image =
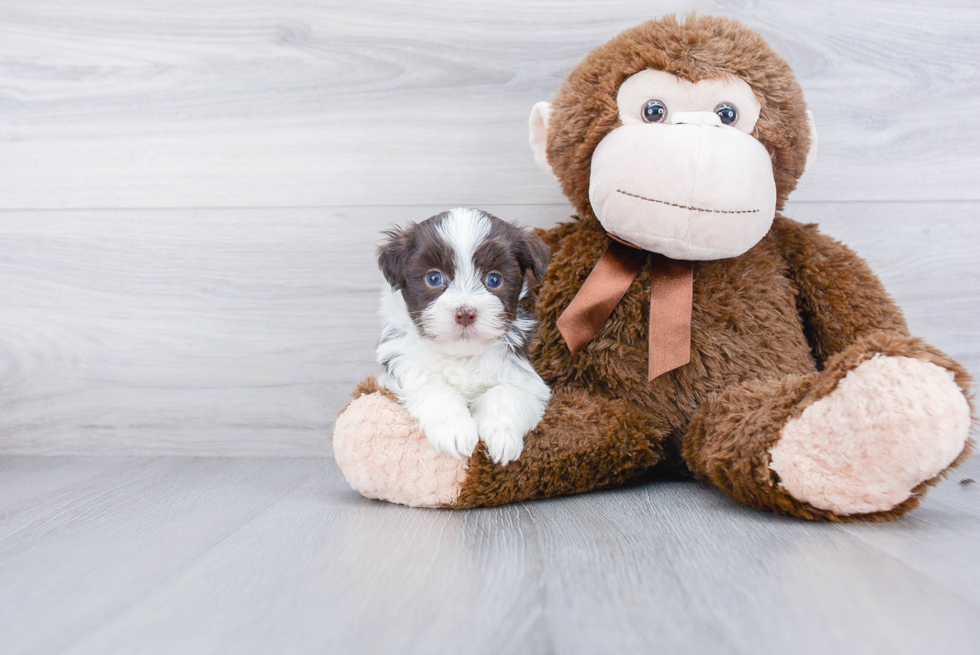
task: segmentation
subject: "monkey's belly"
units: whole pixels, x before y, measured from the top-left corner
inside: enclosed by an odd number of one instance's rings
[[[758,248],[737,259],[696,263],[692,314],[690,362],[651,381],[647,380],[648,332],[649,280],[630,289],[622,301],[624,317],[613,315],[587,349],[576,358],[565,355],[570,376],[587,389],[605,395],[630,400],[664,420],[672,430],[683,430],[698,407],[710,395],[746,381],[811,373],[817,368],[796,303],[796,293],[784,270],[781,258],[764,248]],[[557,379],[549,382],[560,388],[565,380]],[[643,305],[643,315],[635,309]]]

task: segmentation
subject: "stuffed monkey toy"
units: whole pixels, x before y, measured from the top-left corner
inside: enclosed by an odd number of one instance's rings
[[[693,15],[681,20],[670,16],[636,25],[590,53],[567,77],[550,104],[541,102],[532,110],[530,142],[537,162],[556,177],[577,213],[575,219],[539,233],[554,251],[538,296],[539,334],[530,351],[535,367],[554,393],[541,423],[527,435],[521,458],[503,467],[492,462],[481,443],[471,458],[457,459],[434,450],[396,400],[369,378],[338,418],[333,436],[336,460],[350,485],[365,496],[413,506],[471,508],[609,488],[646,475],[692,476],[755,508],[815,520],[888,520],[914,508],[927,488],[967,457],[972,445],[969,375],[959,363],[909,334],[903,315],[866,263],[841,243],[779,214],[817,148],[813,122],[791,68],[758,34],[731,19]]]

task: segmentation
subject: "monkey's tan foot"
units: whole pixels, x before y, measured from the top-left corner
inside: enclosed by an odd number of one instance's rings
[[[710,481],[733,497],[752,506],[811,519],[838,520],[886,520],[896,518],[917,505],[927,486],[937,481],[948,468],[961,462],[970,450],[971,409],[967,395],[969,377],[961,365],[916,339],[888,334],[876,334],[862,339],[829,361],[824,371],[808,375],[747,382],[711,397],[695,416],[684,445],[685,459],[699,477]]]
[[[338,417],[334,427],[333,442],[335,458],[345,478],[352,488],[367,497],[415,507],[449,507],[458,500],[465,475],[464,461],[439,452],[418,429],[415,421],[397,401],[379,390],[356,398]]]
[[[908,500],[917,486],[938,476],[960,455],[967,443],[971,421],[970,408],[952,373],[933,363],[909,357],[877,355],[850,370],[828,395],[816,401],[782,428],[778,442],[769,450],[772,470],[779,476],[779,485],[795,498],[815,507],[843,515],[866,514],[887,511]]]

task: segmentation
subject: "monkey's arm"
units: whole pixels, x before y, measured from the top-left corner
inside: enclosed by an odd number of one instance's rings
[[[493,462],[482,442],[468,460],[457,460],[436,451],[418,429],[410,415],[385,391],[370,379],[357,388],[358,397],[338,416],[333,436],[335,460],[351,486],[365,496],[413,506],[462,508],[497,505],[531,499],[579,493],[619,485],[648,471],[662,460],[665,433],[656,438],[656,421],[625,400],[602,397],[576,389],[565,389],[555,392],[540,423],[527,436],[522,456],[504,466]]]
[[[798,292],[797,304],[804,323],[804,328],[818,365],[822,369],[830,357],[843,351],[863,337],[880,332],[907,337],[908,331],[903,314],[866,262],[845,245],[819,232],[815,225],[803,225],[778,216],[773,227],[784,248],[784,255],[790,267],[790,273]]]
[[[457,508],[491,506],[532,499],[577,494],[620,485],[645,473],[664,459],[663,446],[667,433],[656,438],[650,435],[657,430],[652,419],[628,401],[598,396],[578,389],[564,389],[555,392],[540,423],[526,436],[524,450],[519,458],[503,468],[491,461],[481,444],[469,461],[467,473],[453,506]]]

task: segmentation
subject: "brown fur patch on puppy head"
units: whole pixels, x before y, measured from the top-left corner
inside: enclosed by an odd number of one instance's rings
[[[669,16],[646,22],[623,32],[604,45],[595,49],[569,73],[552,102],[547,141],[548,160],[566,195],[583,218],[594,216],[588,199],[592,156],[599,142],[620,124],[617,94],[620,85],[629,77],[646,69],[661,70],[691,82],[733,76],[746,82],[755,92],[762,106],[760,116],[752,134],[770,152],[777,190],[777,210],[781,209],[803,172],[810,145],[810,134],[802,90],[787,62],[769,46],[759,34],[731,18],[691,15],[682,20]]]
[[[516,350],[522,351],[536,328],[534,302],[550,257],[550,248],[533,232],[516,226],[478,209],[455,208],[406,227],[385,231],[386,240],[377,250],[379,267],[393,291],[399,292],[404,305],[420,336],[443,344],[467,342],[474,347],[466,349],[468,354],[476,354],[476,346],[483,348],[504,338]],[[453,354],[463,354],[457,347]]]

